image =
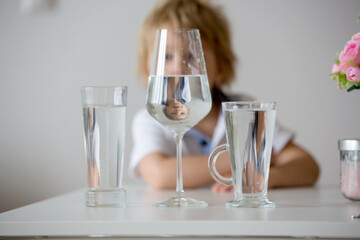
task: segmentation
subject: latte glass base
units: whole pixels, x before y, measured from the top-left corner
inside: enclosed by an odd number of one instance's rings
[[[89,189],[86,194],[86,202],[87,206],[94,207],[125,207],[127,202],[126,197],[126,191],[123,187],[119,189],[113,190],[99,190]]]
[[[172,197],[164,201],[153,204],[153,206],[158,207],[169,207],[182,208],[207,207],[208,205],[206,202],[197,200],[190,198],[186,197],[184,193],[182,192],[180,193],[174,193],[176,194]]]
[[[257,199],[250,198],[252,199],[248,199],[234,200],[226,203],[226,207],[229,208],[272,208],[276,207],[276,204],[274,202],[270,202],[267,198]]]

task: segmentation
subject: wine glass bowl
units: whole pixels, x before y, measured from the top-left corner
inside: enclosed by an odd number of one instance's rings
[[[172,207],[195,207],[208,206],[205,202],[186,197],[184,193],[182,179],[182,161],[181,148],[183,135],[194,126],[209,113],[212,104],[211,97],[199,31],[196,29],[160,29],[156,33],[153,56],[148,85],[146,101],[146,108],[150,115],[173,133],[177,147],[177,186],[175,195],[166,201],[155,204],[155,206]]]

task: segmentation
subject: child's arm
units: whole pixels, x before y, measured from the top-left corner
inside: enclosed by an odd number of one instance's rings
[[[269,188],[284,187],[296,187],[314,185],[319,175],[319,168],[317,164],[313,158],[304,150],[290,141],[283,149],[281,152],[276,155],[272,155],[268,186]],[[212,187],[212,192],[222,192],[231,191],[233,188],[230,186],[223,185],[219,183],[215,183]]]
[[[290,141],[279,154],[272,156],[272,164],[269,175],[269,188],[282,187],[292,187],[313,185],[316,181],[319,175],[319,167],[313,158],[303,149],[291,142]],[[176,158],[160,153],[151,153],[143,158],[139,165],[139,169],[142,176],[149,185],[156,189],[170,189],[176,187]],[[183,157],[182,163],[183,183],[184,188],[193,188],[202,186],[213,182],[207,167],[208,156],[193,156],[189,157]],[[217,163],[217,169],[220,174],[224,176],[229,176],[230,172],[230,166],[226,156],[219,155]],[[219,192],[231,190],[229,187],[215,182],[213,187],[213,191]]]
[[[313,158],[305,150],[294,144],[291,140],[279,154],[272,156],[272,165],[270,169],[269,178],[269,188],[280,187],[292,187],[313,185],[316,181],[319,175],[319,168],[317,164]]]
[[[144,157],[139,164],[139,169],[142,176],[150,186],[156,189],[170,189],[176,187],[176,157],[168,157],[167,155],[160,153],[151,153]],[[198,187],[215,182],[210,175],[208,168],[208,156],[188,156],[182,158],[182,162],[183,184],[184,188],[191,188]],[[224,157],[219,156],[217,163],[217,169],[219,173],[224,175],[230,172],[230,167],[229,160]]]

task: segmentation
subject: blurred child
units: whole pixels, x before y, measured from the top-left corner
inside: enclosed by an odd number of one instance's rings
[[[218,6],[210,5],[207,1],[195,0],[166,0],[160,2],[144,21],[140,33],[138,51],[138,71],[146,83],[149,75],[156,29],[187,28],[194,28],[199,29],[202,41],[209,83],[212,94],[212,108],[208,115],[184,135],[182,148],[183,152],[182,168],[184,188],[191,188],[203,186],[213,183],[212,190],[216,192],[228,191],[232,187],[214,183],[207,166],[208,157],[212,149],[221,144],[226,143],[225,126],[221,109],[221,102],[226,101],[255,100],[243,95],[230,95],[223,92],[222,87],[231,83],[234,79],[236,57],[232,48],[228,23]],[[130,170],[133,175],[141,177],[152,187],[156,189],[173,189],[176,185],[176,145],[172,133],[150,116],[144,108],[138,112],[134,118],[132,128],[132,134],[134,142],[130,165]],[[269,187],[292,187],[310,185],[315,183],[319,174],[319,169],[317,163],[308,153],[293,142],[293,134],[277,125],[275,131],[269,178]],[[217,162],[217,169],[222,176],[232,176],[228,156],[221,154]]]

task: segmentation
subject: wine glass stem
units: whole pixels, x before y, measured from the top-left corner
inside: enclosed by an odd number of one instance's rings
[[[183,134],[179,133],[176,133],[175,136],[176,143],[177,159],[177,177],[176,188],[176,192],[177,194],[181,194],[185,191],[183,189],[182,170],[182,144]]]

